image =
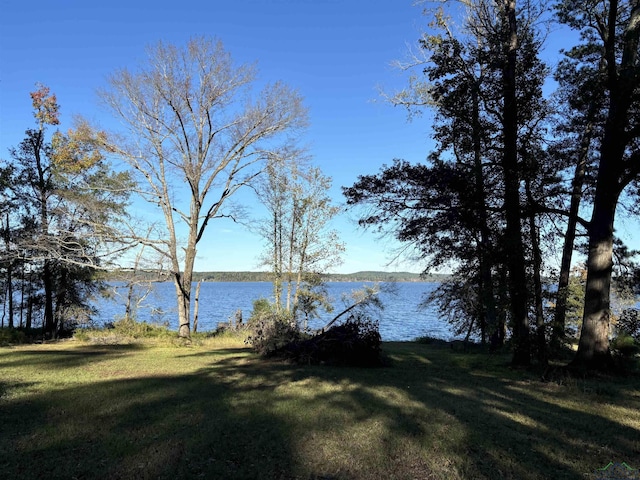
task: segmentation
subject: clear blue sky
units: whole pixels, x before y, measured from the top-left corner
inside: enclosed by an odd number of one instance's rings
[[[144,58],[145,47],[160,41],[182,45],[192,36],[203,35],[219,37],[237,62],[257,62],[260,79],[266,81],[281,80],[300,91],[309,110],[311,124],[305,139],[317,164],[334,180],[333,195],[339,203],[343,201],[339,187],[353,184],[359,174],[373,173],[396,157],[421,161],[426,155],[429,128],[424,120],[407,124],[405,111],[381,102],[377,88],[394,89],[404,84],[404,77],[389,64],[405,54],[406,44],[417,40],[423,20],[420,8],[413,7],[410,0],[223,0],[169,2],[140,0],[102,2],[37,0],[32,2],[3,1],[0,32],[0,154],[6,158],[7,148],[18,144],[24,137],[24,131],[33,125],[29,94],[37,81],[47,85],[56,93],[63,114],[61,128],[69,128],[74,113],[105,123],[104,112],[99,108],[95,91],[106,84],[106,77],[120,67],[133,67]],[[259,239],[231,222],[212,222],[199,250],[197,270],[254,270],[262,247]],[[359,230],[348,214],[335,223],[347,245],[346,260],[339,270],[345,272],[367,269],[385,269],[392,248],[388,241],[378,241],[374,235]],[[421,271],[418,265],[403,265],[388,268]]]
[[[419,162],[426,157],[430,144],[428,115],[408,123],[405,111],[384,103],[378,93],[379,86],[390,92],[405,85],[407,77],[391,67],[389,63],[406,55],[407,45],[415,42],[427,21],[411,0],[186,0],[179,2],[139,0],[101,2],[57,0],[38,0],[32,1],[2,0],[0,22],[0,155],[7,159],[6,150],[24,139],[24,131],[33,125],[29,93],[38,82],[48,85],[57,96],[62,109],[62,129],[70,128],[73,114],[79,114],[105,124],[104,113],[98,106],[95,90],[106,85],[106,77],[120,67],[133,67],[144,58],[145,47],[160,41],[182,45],[192,36],[206,35],[219,38],[238,63],[257,62],[261,81],[281,80],[300,91],[310,112],[311,125],[305,138],[316,163],[334,180],[333,195],[337,202],[343,202],[339,187],[352,185],[359,174],[374,173],[395,157]],[[213,222],[200,247],[196,270],[256,270],[262,242],[241,226],[228,222]],[[344,263],[337,271],[346,272],[365,270],[400,270],[421,271],[421,265],[413,263],[386,266],[395,245],[357,228],[351,215],[345,214],[335,224],[347,246]]]

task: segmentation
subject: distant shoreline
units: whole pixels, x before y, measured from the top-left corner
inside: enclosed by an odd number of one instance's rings
[[[347,274],[327,274],[323,277],[329,282],[443,282],[451,277],[447,274],[432,274],[423,276],[415,273],[406,272],[361,271]],[[272,276],[271,272],[257,271],[222,271],[218,272],[194,272],[193,277],[194,282],[272,282]],[[150,281],[168,281],[172,279],[164,272],[147,271],[135,273],[127,269],[103,273],[103,278],[108,281],[127,280],[133,278]]]

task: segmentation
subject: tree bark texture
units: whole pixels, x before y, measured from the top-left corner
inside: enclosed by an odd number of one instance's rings
[[[509,288],[514,348],[512,363],[516,365],[530,365],[530,351],[529,328],[527,312],[527,282],[521,225],[520,182],[520,170],[518,164],[517,139],[518,135],[518,109],[516,93],[516,69],[518,44],[516,18],[516,0],[504,0],[503,5],[504,20],[507,24],[509,34],[505,41],[505,58],[503,70],[503,145],[502,166],[504,178],[504,204],[506,219],[505,239],[507,262],[509,274]]]
[[[603,37],[607,76],[607,88],[609,92],[609,103],[603,139],[601,144],[597,183],[592,217],[588,231],[589,245],[584,313],[578,350],[572,365],[585,366],[591,369],[606,369],[610,366],[609,337],[611,280],[613,264],[613,246],[615,213],[620,194],[627,184],[640,174],[640,169],[637,158],[633,164],[626,155],[630,142],[639,135],[629,134],[630,118],[629,113],[638,90],[640,77],[638,73],[638,40],[640,33],[640,1],[634,0],[631,4],[627,24],[621,37],[616,37],[619,10],[618,1],[612,0],[609,5],[606,33]],[[619,66],[615,58],[620,48],[615,44],[619,39],[622,43],[622,55]]]

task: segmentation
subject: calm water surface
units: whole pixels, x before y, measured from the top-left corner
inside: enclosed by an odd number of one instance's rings
[[[439,320],[434,308],[418,309],[422,296],[437,288],[438,283],[418,282],[399,282],[394,285],[395,293],[381,292],[380,297],[384,306],[383,310],[374,314],[378,320],[382,339],[386,341],[406,341],[425,335],[449,340],[454,337],[446,322]],[[245,320],[249,317],[254,299],[262,298],[273,299],[272,284],[268,282],[203,282],[201,286],[198,331],[207,331],[214,330],[220,322],[226,322],[240,309]],[[153,283],[153,288],[138,308],[137,317],[140,321],[167,323],[172,329],[177,327],[177,310],[173,283],[169,282]],[[99,299],[95,304],[99,312],[96,321],[100,324],[112,321],[117,317],[124,315],[126,290],[123,283],[112,283],[113,299]],[[344,307],[343,295],[360,288],[362,284],[355,282],[330,282],[327,286],[335,307],[335,313],[339,313]],[[324,313],[320,319],[311,320],[309,327],[320,328],[334,316]],[[191,299],[195,298],[195,288]]]

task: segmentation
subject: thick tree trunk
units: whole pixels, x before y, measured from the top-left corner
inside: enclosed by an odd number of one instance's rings
[[[596,195],[596,202],[589,232],[589,250],[587,264],[587,274],[583,322],[577,354],[572,364],[576,366],[583,366],[596,369],[607,369],[610,365],[609,338],[611,278],[613,262],[613,226],[617,199],[610,195],[604,195],[606,202],[601,201],[603,195]]]
[[[189,234],[186,245],[183,250],[184,256],[183,271],[181,272],[179,268],[175,230],[173,226],[173,219],[170,211],[164,212],[170,229],[173,273],[177,297],[179,325],[178,336],[185,339],[190,339],[191,327],[191,295],[194,265],[197,254],[197,243],[199,239],[198,230],[198,220],[200,217],[200,211],[199,202],[196,201],[199,195],[196,188],[192,193],[192,197],[190,209]]]
[[[626,122],[626,112],[621,112],[616,108],[615,95],[613,96],[600,152],[600,161],[592,217],[588,228],[589,246],[583,320],[577,354],[571,365],[597,369],[606,369],[610,367],[609,336],[611,280],[613,265],[613,247],[615,214],[619,195],[621,191],[619,166],[622,162],[624,155],[624,126]]]
[[[178,315],[179,324],[178,335],[181,338],[190,338],[190,320],[191,282],[186,283],[184,276],[178,272],[174,274],[174,283],[177,297]]]
[[[178,292],[179,329],[178,333],[180,338],[190,338],[191,326],[191,294],[194,264],[196,253],[196,248],[195,244],[189,244],[185,250],[186,254],[184,265],[184,272],[180,275],[176,275],[176,288]]]
[[[577,354],[572,364],[576,366],[582,366],[592,369],[605,369],[610,368],[609,335],[611,278],[613,266],[613,247],[615,214],[619,196],[624,186],[620,184],[621,168],[623,162],[625,147],[625,130],[627,123],[628,99],[622,99],[617,92],[612,92],[605,131],[600,151],[600,161],[592,216],[588,231],[589,239],[589,249],[587,263],[587,275],[583,321]]]
[[[589,230],[589,253],[587,263],[587,276],[583,322],[578,350],[572,365],[596,369],[606,369],[610,367],[611,359],[609,348],[610,294],[613,262],[613,243],[615,214],[619,196],[628,183],[640,172],[639,166],[625,162],[625,151],[629,146],[630,138],[627,131],[629,127],[629,114],[638,86],[639,77],[637,73],[638,41],[640,34],[640,1],[634,0],[625,31],[622,37],[622,56],[619,67],[616,63],[616,54],[620,49],[616,42],[618,4],[612,0],[607,20],[608,36],[604,44],[605,50],[604,55],[607,62],[607,87],[609,91],[609,104],[604,134],[600,150],[600,158],[593,212]]]
[[[503,138],[504,144],[502,162],[505,189],[504,196],[504,204],[506,219],[505,241],[509,276],[509,287],[514,350],[511,364],[523,366],[530,365],[530,346],[527,310],[527,284],[525,259],[521,228],[520,181],[520,172],[518,166],[517,139],[518,133],[518,109],[516,93],[516,63],[518,46],[516,16],[516,0],[503,0],[505,20],[509,29],[509,36],[505,40],[505,59],[503,71]]]

